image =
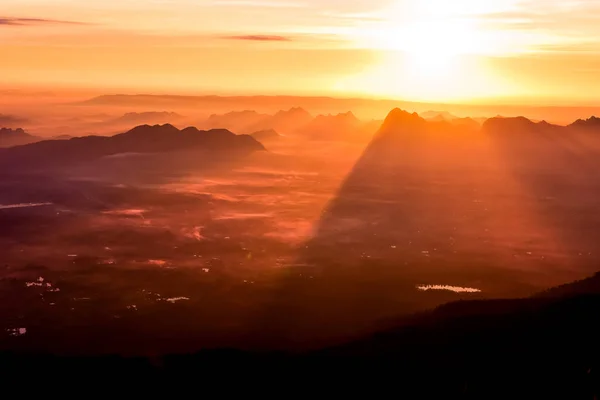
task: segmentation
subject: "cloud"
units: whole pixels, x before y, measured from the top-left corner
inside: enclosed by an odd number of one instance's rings
[[[0,124],[5,125],[9,124],[22,123],[26,121],[24,118],[16,117],[18,116],[8,115],[0,113]]]
[[[288,37],[275,35],[235,35],[233,36],[224,36],[221,38],[230,40],[253,41],[263,41],[267,42],[268,41],[283,42],[292,41],[292,39]]]
[[[86,25],[86,23],[74,21],[68,21],[48,19],[36,18],[26,18],[4,17],[0,17],[0,26],[20,26],[43,25]]]
[[[214,6],[235,6],[250,7],[273,8],[302,8],[307,5],[301,2],[280,1],[282,0],[274,1],[266,1],[244,0],[220,0],[213,3]]]

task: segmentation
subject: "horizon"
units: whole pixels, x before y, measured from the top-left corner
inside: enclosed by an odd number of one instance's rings
[[[115,117],[131,112],[174,112],[194,119],[197,123],[212,114],[222,114],[233,111],[254,111],[265,115],[300,107],[316,116],[351,112],[363,121],[382,120],[392,109],[397,108],[420,114],[429,112],[448,113],[460,118],[487,119],[498,116],[507,117],[524,117],[533,121],[545,121],[558,125],[568,125],[580,119],[584,120],[600,115],[600,105],[586,104],[547,104],[519,102],[476,103],[462,102],[447,103],[433,102],[418,102],[400,99],[325,95],[321,96],[285,94],[281,95],[261,94],[213,94],[168,92],[162,93],[123,91],[106,92],[98,90],[80,89],[63,92],[47,87],[35,90],[7,89],[0,90],[0,106],[5,114],[23,121],[21,125],[12,123],[4,127],[38,131],[31,124],[59,127],[44,119],[79,115],[83,119],[99,113]],[[41,137],[59,134],[66,134],[78,136],[93,133],[89,131],[77,132],[78,126],[64,127],[61,132],[51,128],[52,134],[41,133]]]

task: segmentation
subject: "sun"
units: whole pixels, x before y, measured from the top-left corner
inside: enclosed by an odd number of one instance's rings
[[[465,52],[464,44],[468,37],[467,32],[462,32],[459,30],[451,29],[448,24],[441,21],[418,21],[406,27],[401,33],[401,37],[411,38],[408,42],[399,46],[398,50],[402,51],[406,54],[406,59],[408,72],[417,77],[430,78],[447,77],[456,66],[456,62],[460,55]]]
[[[378,62],[369,71],[365,71],[351,81],[354,86],[360,86],[363,92],[379,95],[388,95],[425,101],[456,100],[481,96],[490,86],[482,73],[472,60],[474,55],[487,53],[484,47],[484,36],[475,19],[466,17],[456,12],[466,10],[468,5],[481,4],[470,0],[459,0],[452,2],[445,0],[420,0],[416,3],[398,2],[396,8],[389,10],[386,21],[375,29],[370,29],[363,32],[368,41],[367,46],[378,54]],[[406,9],[405,4],[413,4],[412,9]],[[456,3],[465,7],[457,9]],[[342,86],[348,87],[350,83],[346,82]]]
[[[421,72],[426,77],[434,77],[438,75],[444,75],[455,61],[463,55],[476,53],[481,50],[479,41],[480,33],[477,28],[472,22],[455,18],[450,14],[445,14],[439,10],[435,13],[424,13],[417,15],[414,19],[407,21],[403,19],[395,23],[380,36],[379,46],[383,49],[404,52],[411,68]]]

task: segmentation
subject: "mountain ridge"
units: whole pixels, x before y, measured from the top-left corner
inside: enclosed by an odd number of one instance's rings
[[[28,133],[21,128],[12,129],[10,128],[0,128],[0,148],[17,146],[32,143],[37,141],[44,140],[42,138],[32,135]]]
[[[123,153],[166,153],[181,150],[190,150],[196,148],[213,151],[229,151],[237,150],[254,152],[265,150],[262,144],[250,136],[246,135],[237,135],[227,130],[221,129],[202,131],[194,127],[189,127],[181,130],[170,124],[162,125],[141,125],[133,128],[126,132],[112,136],[92,136],[78,137],[63,141],[53,140],[48,140],[6,149],[0,152],[0,165],[20,165],[24,167],[65,165],[84,162],[103,157]]]

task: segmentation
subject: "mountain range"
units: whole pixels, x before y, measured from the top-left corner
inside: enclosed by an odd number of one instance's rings
[[[41,138],[26,133],[23,129],[19,128],[15,129],[5,128],[0,128],[0,148],[10,147],[27,144],[35,142],[42,140]]]
[[[268,141],[278,139],[282,136],[275,130],[273,129],[266,129],[268,130],[263,130],[252,133],[251,136],[257,140],[262,142],[264,141]]]
[[[384,121],[374,120],[366,122],[359,119],[351,112],[335,114],[321,114],[313,118],[306,110],[297,107],[286,111],[280,111],[273,115],[259,113],[252,110],[236,111],[220,115],[214,114],[206,122],[207,128],[225,128],[236,132],[251,133],[263,130],[273,129],[280,132],[299,135],[314,140],[339,140],[369,137],[374,132],[378,130]],[[447,112],[429,111],[419,114],[413,113],[429,124],[429,130],[441,131],[445,129],[453,133],[481,131],[488,134],[517,132],[521,133],[578,132],[591,132],[600,131],[600,118],[594,117],[587,119],[580,119],[568,125],[561,125],[553,124],[543,121],[536,122],[525,117],[506,117],[498,116],[487,119],[475,119],[468,117],[461,118]]]
[[[549,123],[543,120],[539,122],[535,122],[525,117],[519,117],[506,118],[502,117],[496,117],[488,119],[482,124],[482,131],[485,133],[497,134],[518,133],[532,133],[536,134],[543,133],[553,133],[560,134],[577,133],[600,132],[600,118],[593,116],[586,120],[580,119],[568,125],[558,125]]]
[[[0,151],[0,166],[18,165],[24,168],[44,168],[50,166],[64,166],[87,162],[104,157],[120,154],[137,153],[168,153],[178,151],[199,149],[209,151],[245,151],[249,152],[264,150],[264,146],[249,135],[238,135],[226,130],[217,130],[201,131],[194,127],[190,127],[180,130],[172,125],[140,125],[127,132],[113,136],[93,136],[79,137],[61,141],[55,140],[49,140],[11,148]]]
[[[302,108],[297,107],[287,110],[282,110],[272,115],[259,113],[251,110],[237,111],[219,115],[215,114],[210,116],[204,125],[208,128],[226,128],[236,132],[255,134],[255,132],[274,130],[288,135],[300,137],[311,140],[347,140],[354,141],[359,140],[368,141],[373,133],[379,126],[381,121],[375,121],[364,122],[359,119],[351,112],[313,116]]]
[[[67,140],[73,137],[67,135],[61,135],[57,136],[47,137],[46,138],[29,134],[21,128],[12,129],[8,128],[0,128],[0,148],[5,148],[19,146],[38,142],[46,140]]]
[[[551,115],[553,122],[562,123],[570,122],[584,115],[592,115],[600,113],[600,107],[588,106],[522,106],[518,105],[468,104],[421,103],[395,100],[354,98],[311,97],[297,96],[184,96],[166,95],[124,95],[105,95],[86,100],[76,104],[89,106],[137,107],[199,108],[213,108],[217,106],[221,109],[245,109],[270,110],[281,108],[301,107],[321,113],[332,113],[341,110],[352,110],[359,114],[377,115],[396,107],[414,110],[418,112],[426,112],[430,110],[444,110],[455,115],[467,115],[480,116],[501,114],[506,116],[527,115],[533,119],[541,120]]]
[[[312,120],[312,116],[305,110],[301,108],[296,107],[288,110],[281,110],[273,115],[267,114],[262,114],[252,110],[234,111],[223,114],[214,114],[209,117],[205,123],[206,127],[211,129],[218,128],[223,128],[242,133],[250,133],[272,129],[283,132],[292,132],[300,127],[304,126]]]

